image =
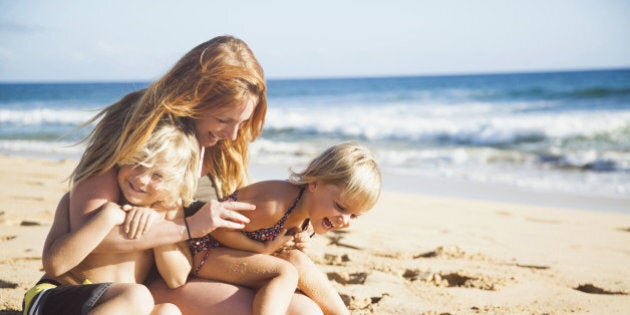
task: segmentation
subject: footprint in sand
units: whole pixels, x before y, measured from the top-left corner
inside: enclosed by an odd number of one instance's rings
[[[524,268],[540,270],[544,270],[549,269],[551,268],[548,266],[541,265],[537,265],[519,264],[518,263],[514,265],[518,266],[516,267]]]
[[[343,234],[348,233],[347,231],[341,231],[337,230],[339,231],[333,231],[332,235],[328,235],[327,237],[329,240],[329,245],[334,245],[342,247],[344,247],[357,250],[362,250],[362,248],[352,245],[344,243],[341,242],[343,238]]]
[[[582,284],[573,289],[586,293],[593,294],[615,295],[628,295],[628,293],[620,291],[610,291],[600,288],[589,283],[590,284]]]
[[[350,262],[351,260],[348,254],[337,255],[335,254],[330,254],[326,253],[325,255],[324,253],[324,263],[328,265],[343,266]]]
[[[402,277],[409,281],[426,280],[430,278],[433,274],[430,272],[422,272],[421,270],[417,269],[406,269],[404,273],[403,272]]]
[[[432,251],[431,251],[413,256],[414,259],[421,258],[433,258],[437,257],[452,258],[462,258],[466,256],[466,254],[460,247],[456,246],[440,246]]]
[[[391,295],[388,293],[384,293],[380,296],[374,297],[364,297],[362,298],[345,294],[339,294],[342,300],[349,310],[354,311],[361,311],[359,310],[369,311],[369,313],[374,313],[374,307],[384,298]]]
[[[409,281],[419,281],[439,287],[455,287],[472,288],[491,291],[495,291],[505,284],[506,280],[485,275],[468,275],[456,272],[440,272],[436,273],[428,272],[423,272],[416,270],[409,269],[401,276]]]
[[[20,226],[40,226],[41,224],[41,223],[34,221],[29,221],[25,220],[20,222]]]
[[[367,278],[368,274],[364,272],[351,273],[341,272],[328,272],[327,274],[328,280],[335,281],[343,285],[358,284],[363,285]]]
[[[413,259],[424,258],[437,258],[462,259],[462,258],[474,260],[481,260],[486,261],[490,259],[486,256],[481,254],[469,254],[459,247],[460,246],[453,245],[449,246],[440,246],[434,250],[424,253],[418,254],[413,256]]]
[[[14,289],[18,287],[18,284],[11,282],[10,282],[0,279],[0,288],[3,288]]]
[[[9,235],[7,236],[0,236],[0,242],[9,241],[14,239],[17,237],[14,235]]]

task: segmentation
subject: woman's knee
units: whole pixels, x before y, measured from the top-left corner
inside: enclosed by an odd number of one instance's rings
[[[164,303],[160,304],[156,304],[151,315],[181,315],[182,313],[178,307],[174,304],[170,303]]]
[[[287,312],[287,315],[323,315],[323,311],[319,307],[314,301],[305,295],[296,293],[294,294]]]
[[[126,310],[138,314],[150,314],[154,306],[154,301],[151,293],[146,286],[140,284],[126,283],[113,283],[103,295],[99,301],[99,308],[106,309],[111,311],[118,310]]]

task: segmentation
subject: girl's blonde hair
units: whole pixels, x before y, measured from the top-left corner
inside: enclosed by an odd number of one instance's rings
[[[368,149],[356,143],[351,142],[347,142],[332,146],[311,161],[304,171],[298,172],[291,171],[289,181],[294,184],[302,186],[318,181],[321,181],[326,184],[334,184],[342,189],[341,198],[349,200],[359,209],[371,209],[376,203],[380,195],[381,189],[381,174],[377,163],[374,157]]]
[[[157,128],[143,146],[136,149],[129,157],[118,162],[116,166],[140,165],[160,174],[165,188],[168,192],[167,197],[158,203],[165,207],[174,207],[180,199],[185,207],[193,201],[193,197],[196,191],[199,171],[200,149],[194,132],[166,124]]]
[[[248,176],[247,162],[248,144],[256,139],[262,131],[267,107],[266,92],[266,85],[262,68],[245,42],[231,36],[219,36],[197,46],[180,59],[167,74],[144,90],[133,92],[106,108],[92,119],[88,124],[101,119],[88,136],[88,145],[77,167],[73,172],[70,183],[73,185],[88,177],[108,171],[120,161],[128,159],[137,147],[142,147],[158,124],[165,123],[194,129],[194,120],[200,118],[209,111],[223,109],[227,106],[240,106],[246,100],[250,98],[256,102],[252,116],[242,124],[238,131],[236,140],[224,139],[206,150],[203,163],[215,180],[217,192],[226,195],[246,184]]]

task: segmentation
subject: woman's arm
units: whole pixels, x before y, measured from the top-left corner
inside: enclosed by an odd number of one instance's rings
[[[246,211],[255,210],[254,206],[246,203],[236,202],[219,202],[215,200],[210,200],[199,211],[192,216],[187,218],[188,224],[190,230],[188,231],[183,219],[163,220],[154,223],[150,229],[140,237],[136,239],[128,239],[122,227],[113,229],[97,248],[96,251],[123,252],[127,252],[150,249],[159,246],[189,240],[188,233],[189,231],[192,238],[202,237],[220,227],[236,229],[242,229],[250,219],[235,211]]]
[[[42,261],[46,274],[53,277],[58,277],[69,271],[76,266],[91,253],[113,227],[122,223],[125,217],[125,213],[116,204],[110,203],[103,205],[101,210],[95,213],[78,229],[71,233],[69,218],[69,195],[65,194],[60,201],[56,210],[54,220],[45,242],[42,257]]]

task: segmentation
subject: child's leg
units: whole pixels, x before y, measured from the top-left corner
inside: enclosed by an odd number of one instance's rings
[[[298,288],[315,302],[324,312],[324,314],[350,314],[338,293],[325,274],[321,272],[308,256],[304,253],[298,250],[290,250],[277,255],[293,264],[298,271],[299,277]]]
[[[258,289],[253,302],[253,314],[285,314],[297,285],[298,277],[296,269],[289,263],[276,257],[221,247],[211,249],[207,252],[201,252],[195,255],[193,270],[196,270],[203,256],[207,254],[206,260],[196,276],[207,279],[225,281]]]

